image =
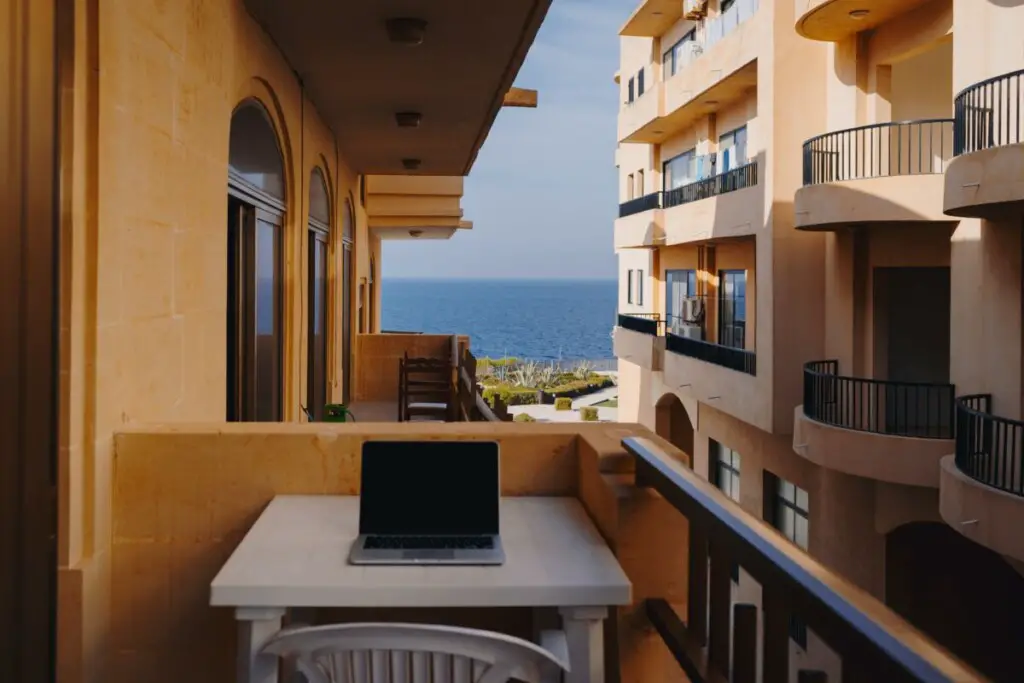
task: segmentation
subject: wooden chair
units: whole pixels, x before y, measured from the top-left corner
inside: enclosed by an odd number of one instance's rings
[[[453,385],[451,364],[446,360],[430,358],[410,358],[407,353],[399,361],[398,421],[409,421],[415,418],[444,421],[448,418],[453,407]]]
[[[554,683],[561,680],[562,672],[569,671],[568,647],[564,631],[546,631],[541,634],[543,647],[515,637],[488,631],[445,626],[396,623],[358,623],[310,627],[304,626],[286,628],[270,638],[262,647],[259,656],[276,656],[293,661],[297,670],[311,683],[503,683],[512,679],[526,683]]]

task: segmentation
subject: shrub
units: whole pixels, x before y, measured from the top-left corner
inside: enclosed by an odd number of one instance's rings
[[[536,391],[531,388],[513,387],[506,384],[500,384],[486,387],[482,390],[482,396],[492,407],[494,403],[494,397],[497,396],[508,406],[517,405],[529,405],[537,403],[537,398]]]
[[[536,419],[528,413],[519,413],[514,416],[513,421],[516,422],[536,422]]]
[[[598,408],[591,406],[587,406],[579,408],[580,419],[583,421],[598,421]]]
[[[572,399],[568,397],[560,397],[555,399],[554,406],[556,411],[567,411],[572,409]]]

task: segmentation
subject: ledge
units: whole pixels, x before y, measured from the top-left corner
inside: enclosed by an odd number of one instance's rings
[[[852,225],[883,222],[896,223],[927,222],[949,223],[950,219],[942,211],[943,177],[940,173],[869,178],[811,185],[799,188],[794,197],[795,228],[805,230],[834,230]]]
[[[1024,143],[990,148],[962,155],[952,160],[946,170],[944,193],[944,212],[950,216],[996,219],[1024,210]]]

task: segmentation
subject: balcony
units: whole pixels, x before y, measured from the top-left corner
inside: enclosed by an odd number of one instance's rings
[[[796,31],[803,37],[814,40],[830,42],[839,42],[859,32],[872,30],[897,16],[905,13],[923,4],[929,0],[795,0]]]
[[[890,483],[937,488],[939,484],[940,460],[952,450],[954,391],[953,385],[898,382],[842,376],[838,374],[838,360],[808,362],[804,369],[803,405],[795,409],[793,445],[797,453],[820,466],[853,475]]]
[[[640,4],[619,31],[620,36],[650,37],[655,38],[659,37],[672,27],[682,16],[682,0],[641,0]]]
[[[660,314],[647,314],[619,314],[613,336],[614,355],[618,358],[652,371],[662,371],[665,347],[664,322]]]
[[[755,680],[746,673],[762,668],[764,681],[788,681],[791,667],[788,621],[793,614],[827,639],[845,676],[896,683],[983,680],[874,599],[812,559],[692,472],[686,456],[640,427],[620,425],[542,425],[234,424],[132,427],[116,434],[117,466],[114,477],[109,636],[97,644],[106,654],[108,682],[234,681],[240,646],[233,611],[210,605],[210,583],[270,501],[277,495],[355,496],[359,491],[359,451],[365,439],[498,439],[502,449],[503,496],[555,496],[576,501],[608,545],[632,585],[632,604],[611,612],[609,628],[591,634],[590,647],[604,648],[607,673],[586,682],[671,680],[685,673],[693,680]],[[535,621],[553,616],[510,601],[505,606],[392,608],[296,605],[289,616],[314,623],[398,619],[470,625],[530,638]],[[730,602],[730,572],[736,562],[763,587],[762,620],[756,604]]]
[[[947,225],[950,221],[942,211],[943,172],[953,153],[953,120],[927,119],[911,121],[874,124],[820,135],[805,142],[803,148],[803,186],[795,195],[796,228],[806,230],[831,230],[872,223],[909,223],[932,222]]]
[[[662,202],[664,209],[664,244],[669,245],[753,234],[763,223],[763,193],[758,188],[758,161],[754,160],[720,174],[698,180],[664,192]]]
[[[968,87],[956,96],[954,103],[954,160],[949,164],[945,178],[944,210],[949,216],[999,219],[1009,216],[1018,218],[1024,206],[1024,71],[1020,70],[995,77]]]
[[[940,498],[940,511],[944,520],[963,535],[1003,555],[1024,561],[1024,536],[1019,532],[1024,520],[1024,421],[1002,418],[991,414],[992,397],[988,394],[959,397],[956,407],[956,435],[955,454],[942,459]]]
[[[768,43],[768,22],[759,20],[759,0],[737,0],[725,13],[707,20],[695,41],[686,44],[675,74],[651,86],[651,90],[657,92],[656,100],[634,113],[624,110],[620,115],[618,138],[620,142],[659,144],[680,131],[685,129],[710,112],[718,110],[745,97],[757,84],[757,57]]]
[[[618,140],[626,142],[639,142],[636,138],[638,131],[645,130],[658,122],[664,110],[664,84],[660,82],[653,82],[644,91],[632,101],[625,102],[620,110],[617,126],[618,130]],[[652,70],[648,68],[647,72],[649,76]]]
[[[655,192],[619,204],[619,217],[614,224],[614,249],[628,248],[651,247],[662,243],[664,239],[662,200],[662,192]]]

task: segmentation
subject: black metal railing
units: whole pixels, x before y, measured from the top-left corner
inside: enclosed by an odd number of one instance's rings
[[[803,185],[809,185],[879,177],[943,173],[946,164],[953,155],[953,145],[954,119],[925,119],[910,121],[880,123],[827,133],[807,140],[803,146]]]
[[[753,161],[724,173],[705,178],[664,192],[663,207],[668,208],[724,194],[755,185],[757,184],[757,162]]]
[[[639,313],[621,314],[618,314],[618,326],[635,332],[655,336],[660,336],[664,334],[664,322],[660,314],[654,313]]]
[[[988,79],[965,88],[954,98],[954,156],[995,147],[1024,142],[1022,131],[1024,127],[1024,92],[1022,88],[1024,70],[1019,70]]]
[[[658,191],[630,200],[619,205],[619,218],[625,217],[651,210],[661,208],[662,193]]]
[[[683,454],[673,456],[649,438],[627,437],[621,443],[634,462],[636,487],[654,489],[665,502],[686,518],[688,551],[685,610],[683,616],[665,599],[648,596],[644,602],[646,616],[690,681],[762,681],[766,683],[785,683],[791,680],[826,681],[824,673],[799,670],[812,662],[793,656],[789,625],[794,617],[821,638],[836,657],[842,683],[866,681],[892,683],[980,683],[986,679],[954,658],[869,594],[851,589],[849,582],[786,540],[682,463]],[[732,568],[738,564],[760,586],[760,605],[732,600]]]
[[[804,369],[804,387],[803,408],[805,416],[818,422],[847,429],[896,436],[941,439],[952,439],[954,434],[954,404],[955,388],[950,384],[915,383],[846,377],[838,374],[838,360],[824,360],[807,363]]]
[[[991,395],[971,395],[958,398],[956,408],[956,431],[955,462],[959,470],[976,481],[1003,491],[1024,497],[1024,422],[991,415]]]
[[[737,348],[691,338],[668,332],[666,336],[666,347],[668,351],[706,362],[739,372],[756,376],[756,352],[742,348]]]

